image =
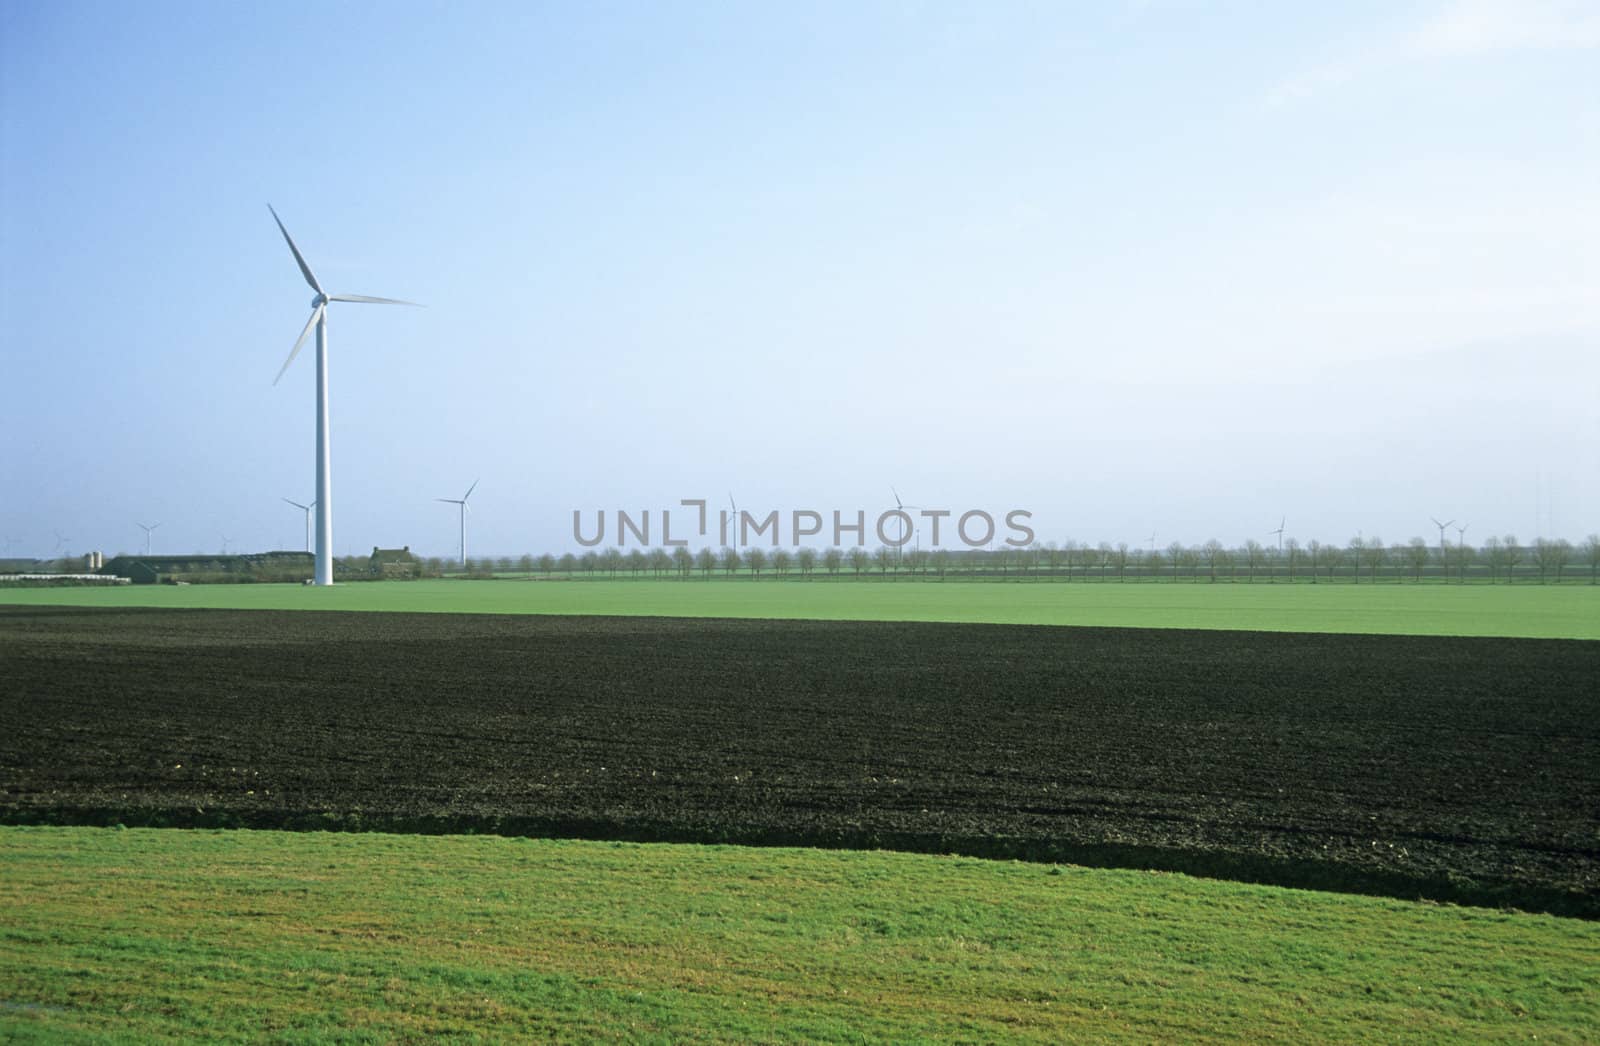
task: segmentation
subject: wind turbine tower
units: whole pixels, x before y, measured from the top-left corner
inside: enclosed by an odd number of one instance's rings
[[[139,522],[138,526],[145,531],[145,547],[144,554],[147,556],[151,555],[151,536],[153,531],[162,524],[158,521],[157,523],[150,525],[146,525]]]
[[[1433,523],[1439,528],[1440,536],[1440,546],[1441,565],[1444,570],[1444,575],[1446,582],[1448,579],[1448,571],[1445,540],[1445,529],[1454,524],[1454,520],[1449,521],[1442,523],[1435,518],[1430,517]]]
[[[901,540],[897,550],[899,563],[903,564],[904,551],[903,547],[906,535],[907,517],[904,515],[907,509],[918,509],[918,506],[903,504],[895,487],[891,486],[891,491],[895,498],[897,509],[902,515],[900,534]],[[916,536],[917,548],[920,552],[920,533],[913,527],[913,532]]]
[[[1277,538],[1277,546],[1280,559],[1282,552],[1282,536],[1285,529],[1286,520],[1286,516],[1280,518],[1280,525],[1276,530],[1268,532],[1270,534],[1275,534]]]
[[[468,501],[479,480],[475,480],[461,499],[454,499],[436,498],[436,501],[458,505],[460,517],[460,545],[461,563],[464,569],[467,561],[466,529],[465,518],[469,508]]]
[[[274,382],[278,382],[293,361],[314,325],[317,331],[316,430],[316,523],[315,580],[316,585],[331,585],[333,581],[332,560],[332,510],[327,347],[327,308],[330,302],[413,305],[418,303],[399,300],[359,295],[328,295],[323,289],[274,210],[268,206],[306,282],[315,292],[311,315]]]

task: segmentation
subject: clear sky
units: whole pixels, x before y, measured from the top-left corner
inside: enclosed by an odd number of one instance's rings
[[[152,521],[157,552],[300,548],[303,518],[279,499],[314,497],[314,351],[273,384],[312,298],[266,209],[272,202],[329,291],[414,299],[428,309],[335,305],[330,321],[336,552],[400,545],[442,556],[456,549],[455,498],[474,481],[473,554],[569,550],[573,509],[655,509],[732,491],[744,508],[885,509],[898,491],[917,506],[1031,510],[1039,541],[1263,541],[1282,516],[1299,540],[1437,538],[1429,516],[1469,522],[1468,541],[1508,533],[1582,538],[1600,516],[1600,4],[1501,0],[1313,4],[1220,3],[129,4],[19,1],[0,4],[0,530],[11,556],[140,549]]]

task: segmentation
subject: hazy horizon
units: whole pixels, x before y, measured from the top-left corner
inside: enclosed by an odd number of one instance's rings
[[[1600,10],[1561,0],[1473,0],[1208,11],[1155,0],[1087,5],[822,4],[791,10],[708,3],[669,9],[475,3],[449,11],[426,5],[225,7],[74,2],[0,7],[0,289],[7,396],[0,527],[6,557],[143,550],[145,522],[160,553],[297,549],[313,487],[313,347],[273,386],[312,297],[266,209],[272,203],[328,291],[415,299],[425,310],[334,305],[329,319],[335,554],[407,545],[424,556],[455,554],[458,499],[474,480],[471,556],[573,551],[572,511],[671,509],[684,497],[751,509],[886,510],[894,500],[957,511],[1029,509],[1039,542],[1266,542],[1285,516],[1285,536],[1342,545],[1355,535],[1438,541],[1430,516],[1470,524],[1465,539],[1582,537],[1600,530],[1600,62]]]

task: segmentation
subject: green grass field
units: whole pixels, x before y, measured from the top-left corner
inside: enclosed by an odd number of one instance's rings
[[[124,1040],[269,1037],[278,1041],[360,1041],[452,1035],[570,1039],[833,1040],[1133,1038],[1164,1041],[1510,1038],[1581,1042],[1600,1038],[1600,924],[1549,917],[1231,884],[1170,875],[895,854],[444,837],[151,830],[0,828],[0,1038],[47,1041],[89,1036]]]
[[[295,585],[126,586],[115,588],[20,588],[0,590],[0,603],[32,605],[196,607],[242,609],[321,609],[344,610],[983,622],[1021,624],[1600,639],[1600,586],[1504,586],[1115,583],[898,582],[606,581],[499,581],[442,580],[350,584],[321,589]]]

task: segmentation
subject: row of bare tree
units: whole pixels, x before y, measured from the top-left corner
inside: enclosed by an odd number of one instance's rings
[[[1358,537],[1343,545],[1286,540],[1281,549],[1252,540],[1233,548],[1213,539],[1197,546],[1174,542],[1163,548],[1135,549],[1125,543],[1092,545],[1072,541],[1001,550],[909,550],[889,548],[762,548],[593,550],[576,554],[469,559],[465,573],[478,576],[517,573],[548,576],[807,577],[820,573],[831,576],[1036,576],[1075,580],[1181,579],[1214,581],[1350,581],[1409,580],[1513,582],[1520,579],[1555,584],[1567,579],[1573,565],[1582,562],[1592,583],[1600,572],[1600,535],[1591,535],[1577,546],[1565,539],[1540,539],[1528,546],[1510,535],[1489,538],[1480,548],[1460,543],[1436,546],[1418,537],[1394,546],[1377,537]],[[434,557],[423,562],[425,573],[436,576],[459,571],[455,563]]]

